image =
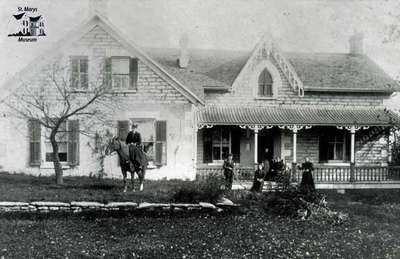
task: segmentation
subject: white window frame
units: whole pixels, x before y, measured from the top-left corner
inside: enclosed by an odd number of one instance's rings
[[[278,68],[268,59],[269,60],[264,60],[259,63],[253,70],[252,72],[252,76],[250,80],[250,83],[253,89],[253,95],[256,101],[257,100],[268,100],[277,99],[279,91],[282,85],[282,80]],[[261,74],[265,69],[270,73],[272,80],[272,95],[270,96],[262,96],[258,94],[259,92],[259,78]]]
[[[115,56],[111,57],[111,89],[114,91],[126,91],[131,89],[129,89],[130,85],[130,57],[126,56]],[[127,73],[114,73],[113,68],[114,70],[113,62],[116,60],[127,60]],[[123,87],[117,87],[115,86],[115,82],[117,77],[124,78],[126,85]]]
[[[46,142],[50,142],[51,141],[46,138],[46,131],[49,130],[45,127],[41,125],[41,133],[42,131],[41,138],[41,161],[40,168],[48,169],[46,168],[53,169],[54,167],[54,165],[52,161],[46,161]],[[68,149],[69,137],[68,130],[69,124],[68,126],[68,121],[66,121],[66,133],[67,153],[67,161],[60,162],[62,168],[70,168],[68,160]]]
[[[83,91],[87,91],[89,88],[89,60],[88,56],[71,56],[70,59],[71,68],[70,74],[71,72],[71,79],[73,79],[74,78],[73,73],[77,73],[77,77],[78,81],[77,87],[75,87],[73,86],[73,82],[71,82],[71,88],[72,90]],[[81,60],[86,60],[87,62],[87,72],[81,72]],[[87,80],[87,87],[82,87],[81,76],[86,74]],[[72,66],[73,59],[74,60],[78,60],[78,72],[74,72]]]
[[[212,163],[208,163],[208,165],[218,165],[223,164],[224,160],[223,158],[222,160],[222,148],[227,146],[222,142],[222,132],[221,134],[221,138],[219,143],[220,153],[220,159],[214,159],[214,146],[218,146],[216,143],[215,145],[213,139],[211,139],[212,144],[211,155],[212,159]],[[232,132],[231,128],[228,128],[229,137],[228,142],[229,153],[231,153],[232,149]],[[222,128],[213,128],[210,130],[218,130],[222,131],[224,129]]]

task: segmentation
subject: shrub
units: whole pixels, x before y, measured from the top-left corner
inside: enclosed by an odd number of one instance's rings
[[[223,182],[221,178],[217,175],[211,175],[203,180],[198,180],[191,182],[185,183],[181,186],[177,188],[174,192],[172,199],[174,202],[178,202],[195,203],[203,201],[208,202],[214,202],[218,200],[222,196],[223,192],[221,186]]]

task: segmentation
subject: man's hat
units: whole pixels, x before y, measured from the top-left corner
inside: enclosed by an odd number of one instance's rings
[[[138,124],[133,123],[132,126],[132,128],[137,128],[138,126]]]

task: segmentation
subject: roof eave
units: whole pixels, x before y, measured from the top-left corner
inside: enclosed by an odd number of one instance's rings
[[[306,92],[343,92],[362,93],[385,93],[390,94],[399,90],[400,89],[375,89],[355,88],[348,88],[342,89],[342,88],[322,87],[305,87],[304,90]]]

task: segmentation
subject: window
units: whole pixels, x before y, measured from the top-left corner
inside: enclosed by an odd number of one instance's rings
[[[344,162],[349,161],[350,151],[350,142],[349,144],[350,139],[347,133],[341,130],[326,129],[320,136],[319,145],[320,162]]]
[[[68,152],[68,145],[67,124],[66,122],[61,124],[58,134],[56,136],[56,140],[58,144],[58,149],[60,162],[67,162],[68,160],[67,154]],[[45,133],[45,161],[48,162],[52,162],[53,160],[53,150],[52,145],[49,138],[50,136],[50,130],[46,128]]]
[[[122,57],[112,57],[110,58],[106,58],[105,63],[105,76],[106,84],[110,85],[113,90],[136,90],[137,86],[138,68],[138,61],[136,58]]]
[[[58,143],[59,154],[60,162],[67,163],[72,166],[79,164],[79,120],[70,120],[60,125],[59,131],[56,136],[56,140]],[[40,165],[42,161],[49,163],[53,161],[53,149],[51,143],[49,139],[50,134],[50,130],[43,128],[45,134],[41,135],[42,128],[38,120],[29,120],[30,140],[30,165],[35,166]],[[45,147],[42,154],[41,150],[41,146]],[[44,143],[43,145],[40,143]]]
[[[230,130],[227,128],[221,128],[212,132],[212,160],[215,161],[222,160],[226,159],[228,155],[230,152]]]
[[[226,159],[229,153],[233,153],[233,158],[235,162],[240,162],[240,140],[241,132],[239,128],[227,127],[222,127],[216,126],[210,129],[205,129],[203,133],[203,163],[219,163]]]
[[[88,87],[88,57],[71,57],[71,84],[72,88],[77,89],[87,89]]]
[[[258,96],[265,97],[269,97],[273,96],[273,91],[272,87],[273,85],[273,81],[271,75],[266,68],[261,73],[258,79]]]
[[[130,121],[138,126],[137,131],[141,134],[142,142],[145,151],[148,158],[152,162],[157,165],[165,165],[167,153],[166,152],[166,135],[166,121],[157,121],[151,118],[135,118]],[[118,121],[118,135],[121,140],[125,142],[127,135],[130,130],[131,124],[128,120],[124,121]]]

